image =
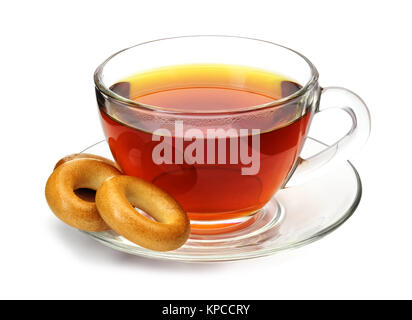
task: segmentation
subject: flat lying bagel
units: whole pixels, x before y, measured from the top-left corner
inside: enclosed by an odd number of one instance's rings
[[[96,155],[85,153],[76,153],[64,157],[57,162],[54,168],[54,170],[62,164],[67,162],[70,161],[78,159],[85,159],[83,158],[89,159],[93,159],[97,160],[102,161],[120,170],[118,166],[115,162],[103,157]]]
[[[56,216],[66,223],[73,227],[86,231],[91,231],[95,232],[110,229],[100,216],[94,202],[86,201],[77,196],[73,191],[77,189],[82,188],[97,190],[106,179],[121,174],[115,167],[101,160],[86,158],[79,158],[75,160],[63,162],[59,164],[48,179],[45,190],[45,195],[49,206]]]
[[[190,223],[186,213],[180,205],[168,194],[154,185],[139,178],[128,176],[114,176],[104,182],[97,191],[96,196],[96,205],[101,216],[106,223],[115,231],[129,240],[141,246],[152,250],[163,251],[167,251],[176,249],[183,245],[188,238],[190,231]],[[137,212],[134,207],[141,209],[155,219],[155,221]]]

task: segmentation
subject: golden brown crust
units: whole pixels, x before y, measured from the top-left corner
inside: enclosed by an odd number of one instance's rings
[[[107,178],[121,174],[115,167],[99,159],[83,158],[76,158],[76,161],[66,160],[57,165],[47,182],[45,190],[46,199],[51,209],[57,217],[66,223],[76,228],[87,231],[100,231],[110,229],[100,216],[94,202],[86,201],[78,197],[73,191],[80,188],[86,188],[96,190]]]
[[[122,170],[119,167],[115,162],[103,157],[96,155],[85,153],[75,153],[77,154],[72,154],[64,157],[57,162],[54,168],[54,170],[61,165],[69,161],[80,159],[93,159],[97,160],[102,161],[116,168],[120,171]]]
[[[170,195],[154,185],[136,177],[124,176],[115,176],[103,182],[97,191],[96,196],[96,205],[99,212],[104,221],[115,231],[131,241],[141,246],[152,250],[163,251],[167,251],[176,249],[183,245],[188,238],[190,231],[190,222],[185,211]],[[135,210],[133,206],[138,208],[151,215],[156,221],[146,217]]]

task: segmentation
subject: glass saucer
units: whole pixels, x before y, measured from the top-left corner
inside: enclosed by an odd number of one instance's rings
[[[313,242],[334,230],[346,221],[354,212],[360,201],[362,190],[360,177],[351,162],[345,162],[328,172],[305,183],[280,190],[276,194],[254,219],[253,223],[243,229],[217,235],[192,235],[183,247],[173,251],[165,252],[152,251],[141,247],[125,239],[112,231],[98,232],[84,232],[91,237],[107,246],[127,253],[151,258],[189,262],[201,262],[230,261],[254,258],[273,254],[282,250],[294,248]],[[112,159],[108,144],[103,140],[89,147],[83,151]],[[303,157],[316,153],[324,148],[326,144],[308,137],[302,152]]]

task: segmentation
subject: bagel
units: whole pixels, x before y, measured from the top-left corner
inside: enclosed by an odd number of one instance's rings
[[[76,153],[64,157],[57,162],[54,168],[54,170],[61,165],[66,162],[78,159],[85,159],[83,158],[89,159],[93,159],[97,160],[102,161],[120,170],[119,166],[115,163],[115,162],[103,157],[96,155],[85,153]]]
[[[121,175],[121,172],[108,163],[99,159],[83,158],[76,158],[76,160],[70,161],[65,156],[58,164],[46,183],[45,194],[49,206],[56,216],[66,223],[73,227],[86,231],[101,231],[110,229],[98,213],[95,202],[87,201],[82,199],[75,194],[76,189],[84,188],[97,190],[104,180],[113,176]]]
[[[148,249],[160,251],[167,251],[176,249],[183,245],[188,238],[190,231],[190,222],[186,213],[174,198],[156,186],[142,179],[134,177],[122,175],[113,177],[104,181],[98,189],[96,193],[96,205],[99,212],[104,221],[116,232],[132,242]],[[155,221],[137,212],[134,207],[141,209],[155,219]]]

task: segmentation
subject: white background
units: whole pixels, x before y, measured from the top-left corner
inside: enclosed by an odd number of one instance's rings
[[[337,298],[412,298],[412,233],[410,149],[412,110],[411,100],[412,48],[410,33],[412,29],[411,8],[408,1],[149,1],[7,1],[0,4],[0,101],[1,105],[0,254],[0,298],[155,298],[164,299],[228,298],[232,299]],[[351,158],[363,180],[364,193],[359,208],[351,219],[336,231],[319,241],[302,248],[273,256],[244,262],[211,264],[186,264],[154,261],[120,253],[99,244],[57,220],[48,207],[44,197],[44,186],[55,162],[64,155],[78,151],[102,138],[102,131],[98,120],[92,77],[95,67],[113,52],[137,43],[158,38],[190,34],[224,34],[250,36],[277,42],[302,52],[318,67],[321,85],[346,86],[361,95],[369,106],[372,117],[372,134],[363,151]],[[340,134],[339,119],[314,122],[311,135],[329,142]]]

